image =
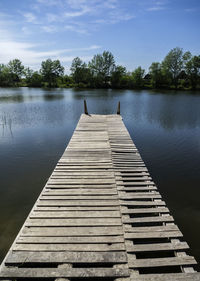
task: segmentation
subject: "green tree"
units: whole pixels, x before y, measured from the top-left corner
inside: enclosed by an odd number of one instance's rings
[[[65,74],[63,77],[63,82],[66,88],[67,87],[72,87],[74,82],[72,76],[70,75]]]
[[[19,82],[21,80],[22,76],[24,73],[24,66],[23,66],[21,61],[18,59],[13,59],[15,60],[11,60],[8,64],[8,67],[9,71],[12,76],[13,82]]]
[[[188,76],[192,89],[196,89],[198,82],[200,78],[200,56],[194,56],[188,60],[185,66],[185,69],[186,73]]]
[[[51,59],[47,59],[47,60],[42,62],[40,72],[43,78],[43,81],[47,83],[48,87],[53,87],[57,86],[57,85],[56,81],[58,77],[60,77],[64,75],[64,68],[61,64],[59,60],[56,60],[52,61]]]
[[[144,76],[145,70],[140,67],[142,66],[140,66],[133,71],[131,76],[134,89],[135,88],[142,88],[144,85],[144,78],[143,80]]]
[[[126,74],[126,68],[122,66],[116,66],[114,71],[112,72],[111,77],[111,87],[114,88],[123,88],[124,84],[124,77]]]
[[[192,56],[191,52],[187,51],[183,54],[183,60],[185,65],[187,62],[188,61],[192,58]]]
[[[99,54],[95,55],[88,65],[92,75],[95,80],[96,84],[96,86],[101,87],[107,87],[109,86],[112,73],[115,69],[115,62],[114,57],[112,53],[107,51],[104,51],[103,54]]]
[[[151,79],[151,85],[154,87],[152,88],[157,88],[161,87],[163,82],[163,78],[161,64],[158,62],[153,62],[149,68],[149,72]]]
[[[41,74],[37,71],[33,72],[33,73],[30,80],[29,85],[31,87],[42,87],[42,78]]]
[[[30,84],[32,76],[34,71],[28,67],[24,69],[25,80],[28,86]]]
[[[5,87],[9,86],[13,86],[13,78],[7,65],[1,64],[0,65],[0,86]]]
[[[75,83],[79,84],[80,83],[88,84],[90,81],[90,72],[89,68],[88,68],[86,63],[82,61],[79,57],[76,57],[72,62],[71,69],[70,67],[72,77]]]
[[[179,75],[183,69],[184,67],[185,62],[187,61],[190,55],[190,53],[189,52],[183,53],[183,49],[178,47],[171,49],[170,51],[164,59],[162,63],[162,69],[166,79],[170,83],[174,85],[177,90],[178,84],[178,79]]]

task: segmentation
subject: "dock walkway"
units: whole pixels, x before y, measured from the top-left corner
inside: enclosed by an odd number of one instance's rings
[[[195,281],[200,280],[200,274],[193,269],[196,263],[194,258],[187,254],[189,247],[183,240],[182,234],[176,225],[154,183],[137,149],[133,143],[120,115],[89,115],[83,114],[66,149],[41,193],[1,266],[0,273],[0,280],[42,280],[71,281],[81,280],[106,281]]]

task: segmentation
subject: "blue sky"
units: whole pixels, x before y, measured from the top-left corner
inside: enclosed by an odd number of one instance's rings
[[[114,54],[117,64],[121,64],[127,67],[130,71],[140,65],[147,70],[152,61],[161,61],[170,49],[177,46],[182,47],[185,51],[189,50],[194,54],[200,54],[200,0],[100,0],[0,0],[0,63],[6,63],[10,60],[16,58],[21,59],[24,65],[29,66],[35,69],[39,69],[41,61],[48,58],[55,59],[60,59],[61,63],[66,67],[66,72],[68,72],[73,58],[78,56],[87,62],[91,59],[94,54],[103,52],[103,50],[109,50]]]

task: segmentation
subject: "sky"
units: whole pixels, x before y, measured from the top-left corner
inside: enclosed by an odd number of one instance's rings
[[[11,60],[16,58],[20,59],[25,66],[29,66],[35,70],[39,69],[42,61],[48,58],[55,59],[59,59],[66,69],[67,74],[70,68],[71,63],[74,57],[78,57],[87,62],[96,54],[107,50],[113,53],[117,65],[122,65],[126,67],[128,71],[133,71],[136,67],[141,66],[147,71],[153,61],[162,61],[166,54],[174,47],[181,47],[185,51],[189,50],[194,55],[200,55],[200,0],[0,0],[0,63],[7,63]]]

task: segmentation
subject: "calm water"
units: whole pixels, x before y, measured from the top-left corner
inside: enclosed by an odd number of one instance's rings
[[[21,89],[0,89],[0,218],[0,259],[2,260],[23,223],[50,174],[64,150],[70,138],[83,110],[83,99],[87,98],[89,113],[111,114],[116,112],[117,102],[121,100],[121,112],[126,125],[164,199],[174,216],[176,222],[184,234],[185,239],[192,248],[192,254],[200,261],[200,158],[200,93],[196,94],[164,92],[105,90],[97,90],[77,91],[69,89],[48,91],[37,89],[19,88]]]

